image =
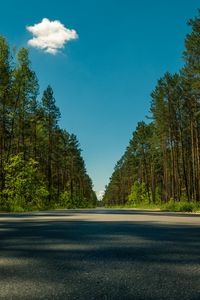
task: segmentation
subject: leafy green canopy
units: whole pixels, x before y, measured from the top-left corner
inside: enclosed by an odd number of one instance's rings
[[[93,190],[92,182],[87,173],[76,136],[60,128],[58,122],[60,118],[60,113],[55,100],[53,90],[49,85],[44,92],[41,101],[38,99],[39,89],[38,78],[33,70],[32,70],[27,48],[20,49],[17,54],[11,53],[10,48],[5,38],[0,36],[0,209],[9,210],[25,210],[61,207],[69,208],[76,207],[90,207],[96,205],[96,196]]]

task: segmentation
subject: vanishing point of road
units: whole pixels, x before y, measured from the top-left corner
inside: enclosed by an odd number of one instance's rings
[[[95,209],[93,210],[63,210],[42,212],[10,214],[0,213],[0,299],[30,299],[79,299],[90,300],[127,299],[140,300],[185,299],[200,300],[200,214],[181,214],[146,210]]]

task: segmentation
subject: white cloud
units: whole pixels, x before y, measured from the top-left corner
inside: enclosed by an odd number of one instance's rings
[[[97,192],[96,193],[98,200],[102,200],[103,197],[105,192],[106,191],[102,190]]]
[[[27,26],[26,29],[33,34],[33,38],[28,41],[28,44],[33,47],[40,49],[48,53],[55,55],[59,50],[60,49],[64,48],[64,44],[70,41],[70,40],[74,40],[78,38],[78,34],[75,30],[66,28],[59,20],[52,21],[48,20],[50,19],[44,18],[41,22],[32,26]]]

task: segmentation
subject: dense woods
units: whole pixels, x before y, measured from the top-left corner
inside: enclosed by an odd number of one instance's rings
[[[124,154],[116,165],[105,192],[103,201],[107,205],[127,205],[149,204],[176,203],[182,201],[186,203],[200,202],[200,15],[188,22],[192,29],[190,34],[187,35],[185,41],[185,50],[183,54],[184,64],[183,68],[176,74],[167,73],[160,79],[151,95],[150,117],[152,122],[139,122],[135,131]]]
[[[92,182],[87,173],[76,136],[67,132],[59,127],[60,112],[56,104],[52,88],[49,85],[44,92],[40,102],[38,101],[39,91],[39,85],[36,75],[32,69],[27,48],[20,49],[17,54],[11,53],[12,52],[5,38],[1,36],[0,39],[0,209],[13,211],[22,210],[64,207],[68,208],[77,207],[93,207],[96,203],[96,196],[92,188]]]

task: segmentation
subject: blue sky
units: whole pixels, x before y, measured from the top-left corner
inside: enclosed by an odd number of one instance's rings
[[[184,48],[184,37],[190,29],[186,24],[187,20],[195,16],[200,5],[198,0],[145,0],[141,1],[129,0],[95,0],[31,1],[10,1],[1,2],[0,34],[6,37],[11,45],[22,46],[27,46],[27,42],[32,38],[32,34],[26,30],[26,26],[40,23],[44,17],[51,21],[58,20],[68,28],[76,30],[79,38],[68,42],[63,49],[54,55],[45,52],[41,50],[30,47],[30,55],[32,66],[39,78],[41,92],[49,83],[53,87],[57,104],[62,112],[61,126],[76,134],[80,142],[88,173],[92,178],[96,192],[103,189],[111,175],[115,164],[124,152],[138,121],[143,120],[148,113],[150,100],[150,94],[159,78],[167,71],[176,72],[182,65],[182,52]]]

